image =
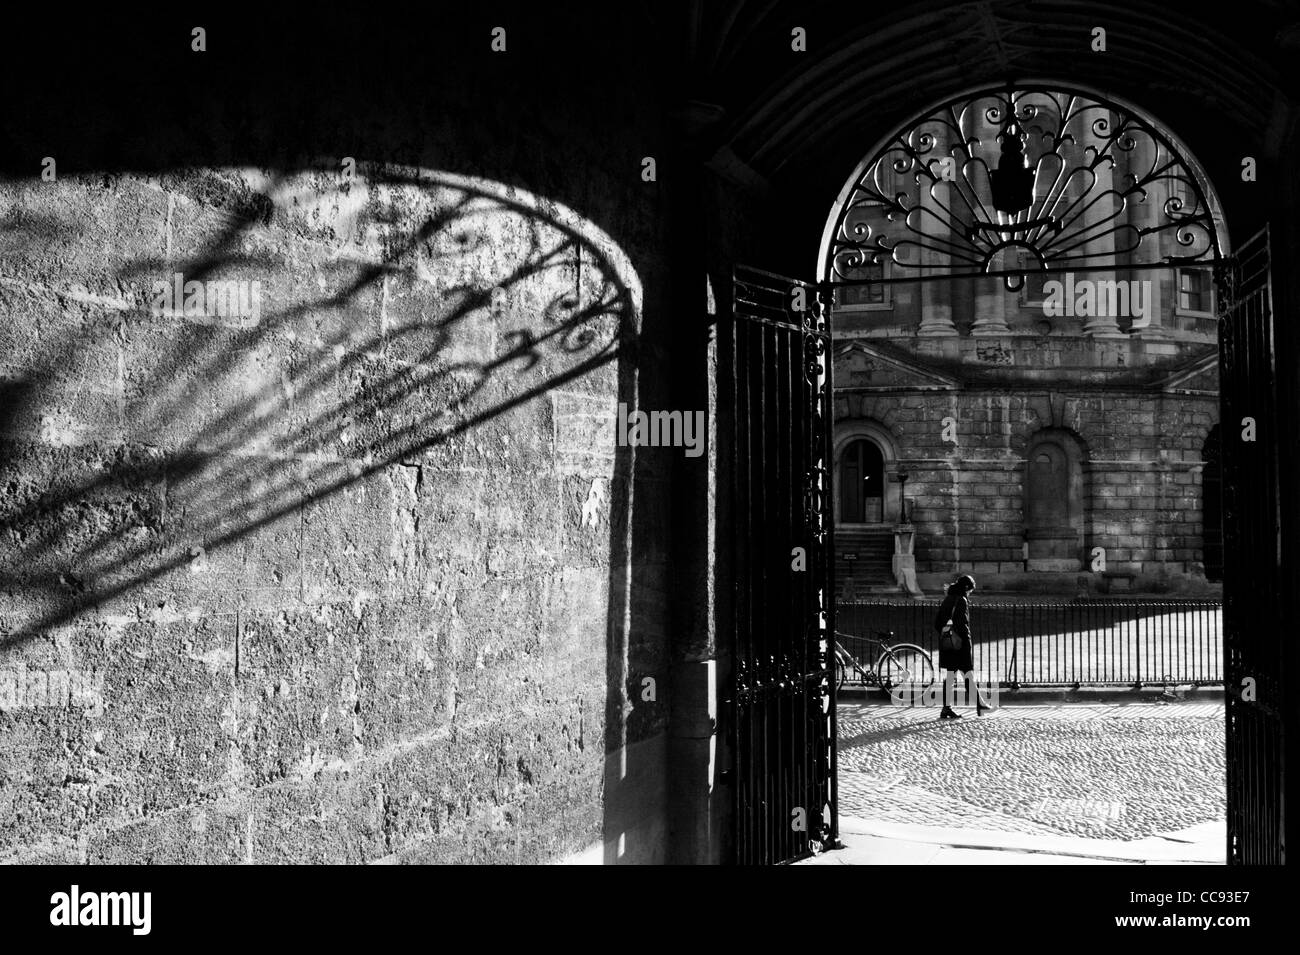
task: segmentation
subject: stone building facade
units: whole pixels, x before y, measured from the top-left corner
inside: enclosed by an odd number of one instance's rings
[[[924,308],[921,286],[897,286],[887,308],[839,307],[835,314],[837,537],[841,592],[910,584],[888,558],[913,551],[916,586],[931,593],[957,572],[972,572],[986,589],[1107,593],[1211,590],[1217,577],[1217,349],[1210,311],[1179,308],[1178,272],[1148,278],[1162,306],[1152,334],[1086,331],[1081,318],[1044,322],[1041,306],[1028,295],[1002,291],[1003,332],[981,334],[976,303],[989,306],[971,282],[954,286],[958,317],[946,334],[923,334],[917,316]]]

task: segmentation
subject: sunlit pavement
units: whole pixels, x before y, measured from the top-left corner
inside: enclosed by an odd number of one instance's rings
[[[1222,702],[1019,705],[1005,707],[979,718],[969,708],[961,721],[939,722],[934,708],[841,702],[839,709],[839,791],[843,838],[849,849],[812,860],[824,864],[864,863],[1223,862],[1225,801],[1224,714]]]

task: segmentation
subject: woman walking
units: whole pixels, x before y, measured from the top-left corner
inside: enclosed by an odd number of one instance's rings
[[[969,595],[977,585],[971,575],[963,575],[949,585],[936,622],[942,631],[951,630],[952,637],[946,640],[941,635],[939,667],[943,670],[943,706],[939,715],[940,720],[958,719],[962,717],[952,708],[955,698],[955,682],[958,673],[964,674],[967,684],[968,698],[975,697],[978,715],[991,708],[985,705],[979,695],[973,661],[973,646],[970,623]]]

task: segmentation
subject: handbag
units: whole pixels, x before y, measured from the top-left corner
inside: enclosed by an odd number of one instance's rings
[[[939,643],[940,649],[946,651],[960,651],[963,646],[962,638],[954,631],[951,621],[941,631]]]
[[[941,651],[958,651],[962,649],[963,642],[959,634],[954,631],[951,616],[951,606],[945,614],[942,605],[939,614],[936,619],[936,628],[940,630],[939,645]],[[948,605],[947,597],[943,604]]]

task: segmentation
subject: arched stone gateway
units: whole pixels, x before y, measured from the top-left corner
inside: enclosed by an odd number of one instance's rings
[[[0,857],[16,862],[545,861],[588,846],[608,862],[777,862],[835,843],[838,813],[832,669],[837,427],[857,418],[887,429],[923,563],[936,575],[978,561],[981,585],[1048,580],[1055,571],[1026,569],[1023,536],[1033,435],[1062,428],[1087,446],[1083,553],[1105,552],[1107,571],[1078,570],[1095,587],[1194,585],[1212,550],[1213,426],[1220,425],[1229,860],[1282,863],[1300,817],[1300,786],[1285,787],[1300,728],[1281,675],[1297,667],[1290,596],[1300,591],[1300,499],[1284,490],[1300,466],[1299,271],[1268,266],[1300,261],[1300,17],[1293,2],[1171,5],[1164,0],[845,3],[632,3],[523,5],[508,18],[509,54],[491,49],[481,9],[438,8],[436,35],[407,20],[260,15],[256,29],[208,23],[212,51],[195,53],[173,17],[70,30],[49,16],[22,27],[7,63],[0,197],[0,407],[8,552],[0,596]],[[817,264],[831,204],[893,135],[976,93],[995,105],[1015,75],[1067,79],[1049,86],[1113,108],[1104,130],[1025,115],[956,110],[954,142],[916,143],[926,188],[889,170],[882,201],[907,207],[843,247],[864,282],[834,281]],[[705,454],[616,445],[617,407],[709,412]],[[1134,113],[1219,187],[1230,247],[1213,204],[1124,158],[1164,147],[1152,136],[1115,136]],[[441,172],[436,183],[381,184],[390,162]],[[911,226],[944,224],[950,245],[922,245]],[[728,281],[749,261],[768,271],[742,293]],[[256,181],[262,174],[305,202],[280,204]],[[57,42],[60,81],[43,68]],[[1110,51],[1088,44],[1102,21]]]
[[[1223,262],[1228,243],[1221,203],[1199,164],[1175,135],[1131,105],[1070,84],[1020,83],[969,92],[926,109],[882,139],[846,180],[824,229],[819,267],[834,314],[837,411],[868,401],[876,418],[890,422],[895,469],[911,476],[917,579],[931,593],[957,571],[976,572],[990,589],[1075,592],[1086,540],[1109,557],[1085,578],[1091,592],[1201,590],[1208,584],[1193,555],[1203,548],[1199,526],[1183,520],[1188,508],[1201,511],[1195,461],[1183,446],[1188,427],[1202,429],[1217,418],[1217,330],[1211,272]],[[860,522],[841,488],[836,519],[846,528]],[[842,547],[859,548],[859,532],[847,528]]]
[[[821,278],[851,287],[874,287],[891,278],[1004,276],[1008,290],[1018,291],[1030,273],[1100,272],[1156,265],[1215,264],[1228,252],[1222,206],[1199,165],[1172,132],[1137,108],[1100,93],[1061,83],[1026,82],[972,91],[936,104],[883,139],[846,181],[824,231],[818,270]],[[892,276],[859,274],[866,267],[883,265]]]
[[[804,646],[836,629],[835,579],[861,551],[860,529],[875,526],[875,502],[861,491],[880,469],[907,477],[908,516],[919,586],[933,595],[954,573],[973,572],[984,590],[1063,594],[1218,592],[1202,571],[1202,441],[1220,417],[1220,313],[1238,314],[1247,326],[1266,313],[1240,311],[1241,275],[1266,286],[1267,244],[1259,239],[1245,245],[1263,265],[1245,269],[1230,255],[1222,205],[1203,168],[1167,127],[1126,102],[1074,85],[1033,82],[990,87],[942,100],[899,125],[851,173],[825,223],[815,284],[800,283],[768,273],[748,278],[734,313],[739,323],[774,320],[750,307],[763,296],[795,303],[777,320],[786,327],[819,329],[808,366],[834,395],[834,442],[824,458],[813,454],[805,477],[815,522],[833,522],[833,554],[816,566],[818,588],[806,597],[810,630],[795,639]],[[737,825],[756,839],[741,857],[773,849],[749,828],[753,794],[762,791],[763,755],[736,738],[742,761]],[[740,726],[774,718],[755,689],[780,678],[757,659],[744,661],[736,676]],[[834,752],[825,767],[823,846],[836,844]],[[1278,727],[1252,713],[1254,737],[1275,740]],[[1244,327],[1227,338],[1248,352],[1260,329]],[[1243,770],[1262,780],[1277,769],[1265,760]],[[878,512],[887,519],[891,500],[885,489]],[[1237,788],[1238,806],[1254,798]]]

